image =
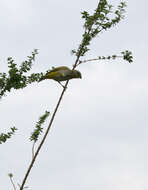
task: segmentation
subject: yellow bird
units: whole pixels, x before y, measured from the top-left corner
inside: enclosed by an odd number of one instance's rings
[[[64,81],[69,80],[75,78],[82,78],[81,73],[77,70],[72,70],[65,66],[60,66],[62,67],[58,67],[54,68],[48,72],[42,77],[41,78],[39,81],[41,81],[47,79],[52,79],[56,81],[61,84],[63,88],[64,87],[60,82],[60,81]]]

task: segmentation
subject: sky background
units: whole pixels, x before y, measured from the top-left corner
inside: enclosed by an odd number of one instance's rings
[[[39,155],[26,184],[32,190],[50,189],[55,190],[67,190],[65,189],[78,190],[109,190],[148,190],[148,122],[147,118],[148,110],[148,100],[147,102],[148,90],[147,86],[148,76],[147,54],[148,46],[148,26],[147,22],[148,14],[148,1],[142,0],[140,1],[129,1],[125,19],[115,27],[103,33],[98,37],[92,41],[89,52],[85,58],[94,58],[100,55],[107,55],[118,54],[122,51],[127,49],[133,52],[134,60],[133,65],[121,60],[93,62],[83,64],[78,67],[82,74],[82,80],[72,80],[69,84],[48,137]],[[60,66],[65,65],[71,67],[74,63],[75,57],[70,54],[71,50],[77,48],[80,42],[83,29],[82,27],[83,23],[80,12],[85,10],[91,12],[97,7],[98,0],[53,1],[47,0],[43,1],[39,0],[0,0],[0,72],[7,72],[7,57],[12,56],[18,64],[25,60],[34,48],[40,49],[33,67],[32,72],[43,72],[49,69],[53,66]],[[1,123],[0,132],[7,132],[11,126],[19,128],[15,135],[6,143],[1,145],[0,164],[0,173],[1,189],[6,190],[13,188],[8,177],[8,173],[13,173],[15,183],[21,183],[31,158],[32,143],[28,140],[37,120],[46,110],[53,111],[62,90],[58,83],[51,80],[47,80],[40,83],[34,83],[22,90],[12,91],[0,101],[0,109]],[[119,0],[110,1],[115,5],[119,4]],[[44,127],[47,127],[49,120],[48,118]]]

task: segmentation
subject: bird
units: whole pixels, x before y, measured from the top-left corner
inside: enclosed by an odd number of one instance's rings
[[[80,72],[81,71],[76,70],[72,70],[65,66],[61,66],[59,67],[53,67],[52,70],[49,71],[44,75],[40,78],[39,82],[46,79],[52,79],[56,81],[64,88],[64,86],[59,82],[64,81],[65,81],[75,78],[82,78],[82,76]]]

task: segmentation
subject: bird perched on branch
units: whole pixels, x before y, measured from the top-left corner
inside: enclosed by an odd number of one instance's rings
[[[61,85],[63,86],[61,87],[65,87],[59,82],[69,80],[75,78],[82,78],[81,73],[77,70],[72,70],[65,66],[60,66],[62,67],[58,67],[54,68],[48,72],[42,77],[41,78],[39,81],[41,81],[47,79],[52,79],[56,81]]]

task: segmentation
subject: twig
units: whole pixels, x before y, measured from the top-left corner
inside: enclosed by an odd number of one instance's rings
[[[32,160],[34,156],[34,152],[35,142],[34,140],[32,147]]]
[[[14,190],[17,190],[14,183],[12,179],[13,178],[9,176],[10,178],[10,180],[13,186]]]
[[[99,58],[95,58],[81,61],[81,59],[78,63],[77,66],[83,63],[94,61],[101,60],[105,60],[109,58],[105,57],[105,59],[101,59],[98,57]],[[123,56],[116,56],[116,58],[123,58]],[[111,57],[110,59],[115,59]]]

